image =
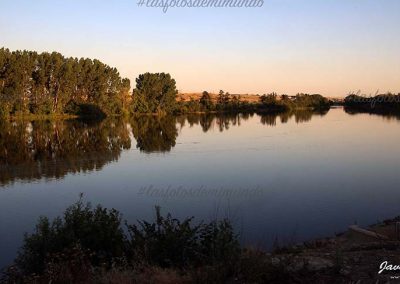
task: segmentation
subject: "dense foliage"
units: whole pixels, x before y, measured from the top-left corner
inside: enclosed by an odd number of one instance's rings
[[[0,283],[102,283],[106,284],[123,283],[277,283],[333,283],[341,275],[352,275],[342,273],[343,268],[352,255],[344,262],[340,255],[335,256],[331,254],[333,243],[320,240],[301,245],[282,247],[275,243],[272,253],[266,253],[260,250],[239,247],[238,241],[230,223],[226,220],[207,223],[193,224],[193,217],[180,221],[168,215],[164,217],[156,206],[156,219],[152,222],[141,221],[134,225],[127,225],[127,230],[122,230],[120,213],[113,209],[109,210],[99,206],[93,208],[81,200],[66,210],[63,218],[56,218],[52,223],[46,218],[41,218],[34,233],[25,236],[24,244],[15,265],[8,267],[0,279]]]
[[[139,75],[136,81],[136,87],[133,91],[133,97],[132,108],[133,112],[140,113],[172,113],[175,108],[176,98],[177,92],[175,80],[167,73],[147,73]]]
[[[309,108],[320,109],[329,108],[330,104],[330,101],[326,98],[321,95],[317,94],[310,95],[308,94],[297,94],[294,100],[295,106],[299,108]]]
[[[391,93],[385,93],[387,94],[382,94],[374,96],[370,96],[368,97],[357,94],[352,94],[347,96],[344,101],[344,104],[349,107],[358,107],[367,109],[380,108],[384,108],[391,109],[389,108],[400,110],[400,93],[396,95]]]
[[[64,249],[73,247],[79,245],[93,253],[92,261],[97,265],[104,262],[110,263],[113,258],[122,257],[124,253],[124,246],[125,236],[121,227],[121,216],[119,212],[113,209],[108,210],[99,206],[92,208],[90,204],[84,204],[81,200],[67,209],[64,214],[63,218],[57,217],[52,223],[45,217],[40,218],[34,234],[26,235],[22,249],[16,261],[17,265],[24,271],[31,273],[40,272],[44,270],[49,256],[56,253],[61,253]]]
[[[275,93],[260,96],[259,102],[250,103],[241,99],[241,95],[233,95],[222,90],[214,97],[204,90],[200,99],[187,101],[176,101],[177,92],[176,81],[167,73],[148,73],[140,74],[136,80],[136,86],[130,95],[130,80],[121,78],[117,70],[97,60],[72,58],[67,58],[56,52],[50,53],[41,53],[26,51],[12,51],[2,48],[0,52],[0,117],[27,115],[56,115],[71,114],[83,116],[100,116],[130,113],[144,113],[171,114],[203,112],[260,112],[283,111],[299,108],[308,108],[319,109],[329,107],[330,102],[320,95],[299,94],[291,97],[285,95],[279,96]]]
[[[218,222],[214,221],[208,224],[192,225],[193,218],[186,219],[182,222],[174,218],[169,214],[164,218],[160,213],[160,208],[156,207],[156,221],[151,223],[142,220],[138,225],[129,225],[128,228],[130,235],[129,247],[136,259],[151,265],[157,265],[163,267],[185,267],[193,265],[203,265],[207,263],[214,263],[227,262],[231,259],[237,257],[239,250],[239,244],[233,232],[231,224],[226,220]]]
[[[396,95],[391,93],[387,93],[374,96],[363,96],[359,94],[352,94],[347,96],[344,101],[344,109],[348,114],[366,113],[384,116],[389,119],[393,118],[398,120],[400,117],[400,93]]]
[[[308,95],[310,94],[304,94],[300,93],[295,96],[281,95],[280,97],[275,93],[270,93],[272,94],[264,95],[260,96],[261,109],[267,109],[288,110],[308,108],[313,109],[324,109],[330,107],[330,101],[322,96],[318,94]]]
[[[225,92],[221,89],[219,93],[214,99],[208,91],[203,91],[202,95],[199,100],[190,99],[189,101],[181,101],[177,102],[177,106],[174,113],[185,113],[208,112],[255,112],[259,106],[258,104],[250,103],[241,99],[240,95],[232,95],[228,92]]]
[[[199,100],[193,100],[177,102],[176,113],[214,112],[258,112],[262,113],[269,112],[282,112],[300,109],[312,109],[314,110],[329,109],[331,102],[326,98],[318,94],[308,95],[310,94],[297,94],[296,96],[280,95],[279,97],[277,93],[266,94],[259,96],[259,101],[251,103],[244,100],[243,101],[240,95],[233,95],[227,92],[220,90],[216,97],[212,98],[210,94],[205,90]]]
[[[98,205],[95,209],[89,204],[84,204],[81,198],[79,201],[67,209],[62,218],[58,217],[51,222],[45,217],[40,218],[34,233],[25,235],[24,243],[16,261],[16,266],[22,275],[29,275],[33,273],[41,273],[49,268],[47,264],[56,258],[60,261],[69,261],[62,256],[69,258],[72,256],[65,252],[78,248],[85,253],[85,257],[92,267],[104,266],[108,267],[121,262],[131,265],[156,265],[162,267],[194,267],[205,264],[227,262],[238,256],[239,250],[239,243],[228,220],[214,221],[208,224],[201,223],[193,226],[193,218],[186,219],[181,222],[173,218],[168,214],[165,218],[161,215],[160,208],[156,207],[156,220],[152,222],[141,221],[133,225],[127,225],[129,236],[126,235],[121,224],[121,214],[115,209],[109,210]]]
[[[214,104],[210,95],[207,91],[203,91],[202,96],[199,101],[199,102],[203,109],[208,110],[212,110],[214,108]]]
[[[11,52],[7,49],[1,48],[0,53],[0,116],[35,114],[43,115],[56,114],[91,114],[95,115],[106,114],[121,114],[127,111],[129,100],[130,80],[121,78],[117,70],[97,60],[81,58],[67,58],[56,52],[50,53],[41,53],[26,51],[15,51]]]

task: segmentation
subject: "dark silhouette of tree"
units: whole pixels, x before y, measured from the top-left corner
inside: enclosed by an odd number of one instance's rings
[[[200,99],[200,103],[203,108],[203,109],[208,110],[212,110],[214,108],[214,104],[210,95],[207,91],[203,91],[202,96]]]
[[[315,108],[313,109],[329,108],[330,104],[329,100],[318,94],[314,94],[312,95],[300,93],[296,95],[294,102],[295,106],[299,108]]]
[[[260,98],[260,103],[267,105],[271,105],[272,106],[277,105],[277,94],[273,92],[274,93],[268,94],[269,95],[263,94]]]
[[[222,105],[224,102],[225,92],[222,90],[220,90],[218,95],[217,102],[218,104]]]
[[[223,104],[226,105],[230,102],[230,100],[231,96],[229,92],[226,92],[223,98]]]
[[[347,96],[344,101],[345,111],[350,114],[363,113],[367,113],[380,115],[388,117],[390,116],[395,117],[400,117],[400,93],[396,95],[391,93],[387,93],[385,94],[380,94],[372,97],[368,97],[362,96],[358,94],[352,94]]]

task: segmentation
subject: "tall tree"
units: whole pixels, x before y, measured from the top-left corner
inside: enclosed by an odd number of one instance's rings
[[[203,91],[202,96],[199,101],[202,106],[205,110],[209,110],[213,109],[214,105],[212,101],[212,99],[210,95],[207,91]]]
[[[140,75],[136,80],[136,87],[133,91],[133,112],[149,112],[153,113],[160,112],[173,112],[176,102],[177,89],[175,80],[167,73],[146,73]]]
[[[121,78],[117,70],[97,60],[70,58],[66,58],[57,52],[36,54],[36,52],[22,51],[15,51],[11,52],[7,49],[1,47],[0,52],[0,115],[4,116],[29,113],[40,114],[81,113],[83,109],[91,109],[96,108],[101,112],[107,114],[122,114],[124,108],[128,109],[130,83],[128,79]]]

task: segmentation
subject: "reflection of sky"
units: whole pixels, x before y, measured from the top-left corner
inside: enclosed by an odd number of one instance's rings
[[[351,116],[338,109],[334,109],[324,116],[313,116],[309,122],[296,124],[294,117],[283,125],[278,118],[275,126],[262,125],[258,116],[241,121],[241,127],[231,125],[229,129],[219,133],[218,126],[204,134],[199,124],[190,128],[188,123],[181,129],[174,148],[169,153],[145,154],[134,148],[123,152],[118,161],[105,165],[103,169],[91,173],[69,174],[64,179],[11,185],[0,191],[0,251],[4,252],[0,260],[1,265],[10,260],[25,231],[32,229],[39,215],[55,216],[61,214],[62,210],[77,199],[80,192],[84,192],[88,201],[119,209],[129,221],[153,217],[153,205],[161,205],[164,212],[170,212],[179,217],[194,216],[199,219],[230,216],[242,232],[244,241],[267,246],[276,235],[280,240],[302,239],[328,235],[343,230],[352,223],[367,224],[399,214],[398,205],[400,201],[399,184],[400,150],[398,143],[400,136],[400,121],[388,121],[381,117],[362,114]],[[252,196],[235,195],[228,199],[207,195],[199,197],[165,197],[153,195],[138,194],[141,187],[151,185],[160,188],[194,187],[246,189],[260,187],[262,193]]]
[[[25,49],[41,51],[58,51],[68,56],[97,58],[119,69],[123,76],[129,77],[132,81],[140,72],[170,72],[177,80],[179,89],[186,91],[216,91],[223,89],[230,92],[253,93],[275,92],[293,94],[300,92],[321,93],[327,95],[341,96],[359,89],[368,94],[378,90],[400,92],[400,58],[398,54],[400,47],[400,2],[396,0],[337,0],[333,1],[309,0],[264,0],[264,7],[253,9],[172,9],[165,15],[159,9],[139,8],[136,0],[111,1],[107,0],[42,0],[38,1],[22,0],[1,0],[0,5],[0,45],[14,49]]]

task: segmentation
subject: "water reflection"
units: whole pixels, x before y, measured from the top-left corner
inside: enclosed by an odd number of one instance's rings
[[[228,113],[220,114],[190,115],[179,117],[177,120],[181,127],[185,126],[186,120],[190,127],[196,125],[200,125],[204,132],[213,131],[217,130],[221,132],[228,130],[232,126],[241,126],[243,122],[244,122],[256,115],[260,117],[261,124],[269,126],[276,126],[278,118],[282,124],[289,122],[293,117],[296,123],[302,123],[309,122],[313,116],[323,116],[327,114],[329,110],[318,110],[314,111],[308,110],[298,110],[296,111],[292,111],[277,113],[261,113],[257,114],[251,113]]]
[[[230,126],[241,126],[242,122],[247,121],[249,118],[254,116],[254,113],[226,113],[222,114],[207,114],[201,115],[195,114],[183,116],[178,118],[178,122],[181,129],[186,125],[186,121],[189,126],[192,127],[195,125],[200,125],[203,131],[204,132],[213,131],[218,130],[216,131],[222,132],[226,130],[229,130]]]
[[[131,119],[130,122],[132,129],[132,133],[136,141],[136,147],[141,151],[146,153],[159,152],[167,152],[171,150],[175,145],[178,134],[176,123],[176,118],[171,116],[139,116]]]
[[[400,120],[400,110],[388,109],[381,108],[377,107],[376,108],[364,107],[360,107],[346,106],[345,105],[344,110],[347,114],[353,115],[362,114],[366,114],[382,116],[384,118],[388,120]]]
[[[299,110],[297,111],[291,111],[278,114],[262,114],[261,117],[261,123],[264,125],[274,126],[278,123],[276,123],[278,118],[282,124],[288,123],[293,117],[295,121],[297,123],[302,123],[309,122],[312,118],[314,116],[323,116],[327,114],[329,110],[318,110],[314,111],[306,110]]]
[[[18,179],[29,181],[41,178],[60,178],[70,173],[98,170],[111,161],[117,160],[122,150],[130,148],[129,134],[124,124],[119,121],[114,120],[91,122],[87,122],[75,120],[49,122],[45,121],[23,122],[0,122],[0,184],[3,185]]]
[[[108,119],[101,121],[82,121],[78,120],[18,122],[0,122],[0,186],[9,184],[16,180],[29,181],[42,178],[63,178],[66,174],[99,170],[109,163],[118,160],[123,150],[131,148],[131,137],[135,139],[137,149],[144,153],[169,152],[175,147],[179,132],[186,127],[200,126],[203,132],[216,131],[222,132],[227,131],[232,127],[239,127],[256,114],[227,114],[190,115],[174,117],[170,116],[140,116],[127,119]],[[326,112],[299,111],[277,114],[259,114],[261,125],[275,126],[278,118],[281,123],[286,123],[293,117],[297,124],[310,121],[314,115],[325,115]]]

